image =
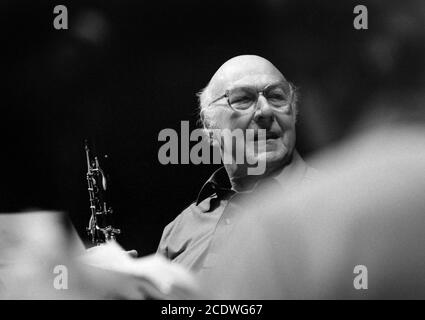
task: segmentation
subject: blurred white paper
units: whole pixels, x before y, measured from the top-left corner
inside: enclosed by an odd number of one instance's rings
[[[35,212],[0,214],[0,299],[145,299],[149,298],[160,299],[184,299],[192,297],[196,289],[196,284],[191,274],[180,266],[172,263],[160,256],[150,256],[143,258],[133,258],[117,244],[113,242],[87,250],[66,215],[60,212],[42,211]],[[58,277],[63,277],[63,286],[57,287],[57,281]],[[66,270],[62,275],[58,270]]]

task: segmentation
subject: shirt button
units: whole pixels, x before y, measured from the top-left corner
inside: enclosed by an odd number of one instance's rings
[[[226,218],[225,221],[226,225],[230,225],[230,219]]]

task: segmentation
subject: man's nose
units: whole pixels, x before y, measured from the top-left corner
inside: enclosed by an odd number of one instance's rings
[[[272,121],[273,117],[273,111],[266,98],[261,94],[260,94],[257,101],[256,109],[254,115],[254,120],[257,122],[266,121],[264,122],[271,121]]]

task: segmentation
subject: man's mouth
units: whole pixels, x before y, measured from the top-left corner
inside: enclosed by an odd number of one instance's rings
[[[275,132],[267,132],[266,135],[266,139],[276,139],[280,137],[280,135]]]
[[[277,139],[281,136],[277,133],[272,131],[267,131],[266,134],[265,138],[266,140],[273,139]],[[254,135],[254,141],[258,141],[259,137],[258,131],[256,131]]]

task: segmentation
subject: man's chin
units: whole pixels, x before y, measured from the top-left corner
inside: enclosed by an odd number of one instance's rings
[[[281,155],[279,155],[267,153],[265,156],[266,162],[266,167],[269,168],[281,165],[283,165],[285,157]]]
[[[260,162],[260,161],[264,163],[265,161],[266,168],[269,168],[277,166],[282,165],[284,164],[285,158],[287,153],[280,151],[281,152],[271,151],[267,151],[255,154],[255,161],[250,161],[250,163],[256,163]]]
[[[257,150],[251,152],[247,152],[246,156],[247,156],[248,163],[252,165],[261,161],[263,163],[268,167],[266,168],[284,165],[287,160],[289,153],[287,148],[280,145],[276,146],[274,145],[272,146],[268,146],[261,151]]]

